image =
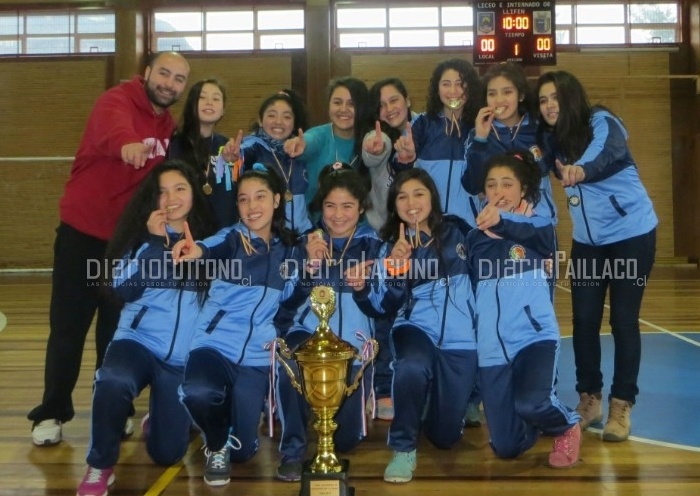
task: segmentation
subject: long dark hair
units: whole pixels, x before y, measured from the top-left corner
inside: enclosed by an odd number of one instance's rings
[[[534,205],[539,202],[541,195],[540,188],[541,176],[541,172],[532,153],[527,150],[516,150],[493,156],[486,163],[484,178],[487,178],[490,170],[495,167],[506,167],[510,169],[521,184],[524,194],[524,200]],[[486,190],[484,183],[482,191]]]
[[[381,90],[387,86],[393,86],[408,102],[409,98],[407,89],[404,83],[399,78],[391,77],[380,80],[373,84],[369,90],[369,107],[371,111],[370,121],[375,121],[380,120],[381,96]],[[388,136],[392,145],[401,135],[401,131],[392,127],[385,122],[380,121],[382,131]],[[411,104],[407,104],[407,121],[411,123],[412,117]],[[394,152],[392,147],[391,156]]]
[[[440,99],[439,90],[440,81],[444,72],[450,69],[455,70],[460,76],[462,84],[467,100],[461,116],[460,121],[469,128],[473,128],[475,119],[479,109],[483,106],[483,94],[481,81],[477,72],[469,62],[460,58],[452,58],[439,63],[434,69],[430,79],[426,101],[426,112],[428,116],[434,119],[443,111],[444,105]]]
[[[482,79],[485,99],[488,92],[488,85],[490,81],[498,77],[502,77],[511,82],[515,87],[519,95],[518,112],[521,115],[528,114],[532,117],[536,116],[536,100],[533,88],[529,82],[524,68],[519,64],[512,62],[506,62],[491,65]]]
[[[105,257],[109,264],[126,256],[132,256],[141,245],[150,239],[151,235],[147,227],[147,222],[152,212],[159,208],[160,188],[160,178],[162,174],[171,171],[181,174],[190,186],[192,190],[192,207],[187,216],[187,220],[194,239],[202,239],[216,232],[216,222],[202,190],[199,184],[198,171],[182,160],[176,159],[168,159],[154,167],[142,181],[120,217],[112,237],[106,248]],[[108,287],[111,287],[112,277],[111,269],[105,276]],[[205,291],[206,285],[197,285]]]
[[[277,101],[285,101],[290,107],[294,116],[294,123],[291,136],[296,136],[300,127],[304,132],[308,127],[308,118],[305,106],[303,101],[298,93],[291,89],[284,89],[267,97],[261,104],[258,111],[258,121],[251,126],[252,131],[257,131],[262,128],[261,123],[266,110]]]
[[[537,136],[540,142],[545,131],[551,131],[554,136],[556,147],[566,160],[572,163],[583,155],[592,138],[592,130],[590,126],[590,120],[594,109],[603,109],[614,115],[610,110],[601,105],[591,106],[585,90],[579,80],[572,74],[566,71],[553,71],[542,74],[537,80],[537,95],[544,84],[552,83],[556,90],[559,107],[559,114],[555,125],[551,127],[541,117]]]
[[[278,236],[286,246],[292,246],[296,244],[299,236],[297,232],[286,227],[285,208],[284,194],[285,189],[279,176],[273,171],[261,164],[255,164],[253,168],[248,170],[241,175],[238,181],[238,189],[240,190],[241,184],[247,180],[256,179],[262,182],[275,194],[279,195],[280,199],[278,205],[274,209],[273,213],[271,230],[273,234]]]
[[[396,207],[396,200],[402,186],[408,181],[414,179],[420,182],[429,192],[431,196],[431,211],[428,217],[428,226],[434,239],[436,249],[440,254],[441,248],[442,219],[443,215],[441,208],[440,197],[439,192],[433,180],[425,170],[414,167],[401,172],[397,175],[389,188],[387,199],[387,221],[380,231],[380,237],[385,241],[393,242],[397,241],[400,224],[404,222],[399,216]]]
[[[226,91],[222,83],[216,79],[211,78],[201,80],[194,83],[189,92],[183,108],[182,114],[178,128],[173,135],[173,139],[179,139],[181,143],[183,154],[180,158],[195,166],[200,170],[204,170],[209,160],[210,154],[210,140],[201,136],[199,113],[199,101],[202,90],[205,84],[210,84],[215,86],[222,92],[224,107],[226,103]]]
[[[360,209],[365,212],[371,207],[371,203],[369,199],[369,192],[366,181],[362,178],[358,172],[354,170],[347,164],[343,163],[339,169],[334,164],[325,166],[321,171],[319,177],[319,186],[317,191],[309,206],[310,213],[322,212],[323,203],[326,198],[334,189],[341,188],[346,190],[358,201]]]
[[[369,171],[362,159],[362,147],[364,136],[371,128],[371,115],[369,105],[369,93],[366,84],[359,79],[352,77],[343,77],[331,81],[328,86],[327,101],[329,105],[334,91],[339,87],[343,87],[347,89],[350,94],[354,106],[353,149],[352,165],[367,182],[369,188],[371,188],[371,180]]]

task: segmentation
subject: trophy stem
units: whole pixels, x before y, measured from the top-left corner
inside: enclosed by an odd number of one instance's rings
[[[337,473],[342,471],[342,466],[334,452],[333,434],[337,428],[337,424],[332,420],[339,408],[329,408],[325,407],[317,410],[318,419],[314,422],[314,427],[318,434],[318,448],[317,453],[313,459],[310,468],[312,472],[319,473]]]

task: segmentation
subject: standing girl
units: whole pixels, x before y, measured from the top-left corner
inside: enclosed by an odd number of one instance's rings
[[[268,375],[270,367],[270,352],[265,349],[277,336],[273,318],[281,301],[292,293],[300,260],[295,257],[298,249],[294,247],[296,235],[285,227],[283,198],[284,188],[277,175],[261,165],[242,174],[238,182],[238,205],[241,222],[231,227],[223,237],[221,232],[203,241],[181,240],[172,250],[176,262],[201,258],[212,261],[217,273],[209,291],[209,296],[195,325],[196,329],[181,387],[181,400],[204,437],[206,461],[204,480],[208,485],[217,486],[230,482],[230,461],[245,461],[254,455],[258,447],[258,426],[268,388]]]
[[[399,78],[387,78],[377,82],[369,89],[369,108],[372,113],[371,117],[375,122],[375,129],[365,134],[363,142],[362,157],[364,165],[368,168],[371,180],[371,188],[370,193],[371,209],[367,211],[367,220],[378,233],[387,221],[387,193],[393,177],[393,170],[392,163],[395,157],[394,142],[406,131],[407,127],[417,115],[412,112],[410,99],[404,83]]]
[[[202,191],[197,171],[186,163],[176,160],[167,160],[154,168],[144,180],[123,213],[107,250],[107,260],[117,263],[105,279],[124,304],[115,335],[107,349],[104,361],[95,378],[92,405],[91,439],[87,457],[88,469],[77,491],[78,496],[106,495],[115,478],[113,468],[118,460],[123,429],[134,400],[146,386],[150,386],[150,427],[146,442],[146,448],[151,458],[160,465],[170,465],[183,458],[189,443],[190,417],[178,400],[178,387],[181,382],[195,322],[206,294],[207,284],[198,280],[194,272],[175,270],[170,259],[170,248],[183,233],[186,219],[192,222],[198,237],[214,233],[214,222]]]
[[[289,89],[285,89],[270,96],[263,101],[258,111],[258,121],[253,127],[253,133],[243,138],[240,132],[237,138],[230,140],[224,149],[222,155],[233,167],[225,167],[221,161],[217,164],[218,170],[232,171],[233,180],[237,180],[239,173],[249,170],[257,163],[262,164],[277,174],[283,183],[282,201],[285,208],[288,228],[303,233],[309,231],[312,226],[308,213],[305,195],[308,185],[304,160],[295,158],[286,153],[284,146],[285,141],[306,129],[306,114],[303,103],[297,93]]]
[[[627,146],[627,132],[620,119],[604,107],[590,105],[583,87],[575,76],[565,71],[543,73],[537,83],[543,131],[556,159],[556,169],[565,189],[573,225],[571,260],[574,267],[582,268],[572,274],[573,341],[576,366],[577,390],[580,400],[577,410],[581,415],[583,428],[602,420],[602,387],[600,332],[606,293],[610,289],[610,322],[615,347],[614,370],[609,399],[609,415],[603,431],[604,441],[623,441],[629,437],[631,411],[639,391],[637,383],[641,356],[641,339],[638,319],[645,287],[653,265],[655,255],[657,218],[651,201],[639,177],[637,166]],[[623,271],[612,274],[605,267],[621,266],[637,268],[634,274]],[[619,260],[626,260],[627,264],[615,264]]]
[[[479,372],[482,399],[492,448],[498,457],[509,458],[518,456],[533,446],[541,432],[555,437],[553,449],[549,456],[549,465],[554,468],[568,468],[578,463],[581,434],[579,415],[571,411],[558,400],[554,388],[560,344],[559,330],[550,294],[550,275],[554,229],[549,216],[541,217],[535,214],[532,207],[539,199],[540,170],[530,153],[524,150],[492,157],[485,167],[484,189],[488,203],[477,218],[477,228],[467,238],[472,281],[476,300]]]
[[[480,109],[475,120],[475,126],[469,134],[466,145],[466,169],[461,182],[470,194],[483,193],[486,164],[491,157],[515,150],[529,150],[536,160],[541,172],[540,191],[540,201],[534,206],[539,216],[549,216],[556,227],[557,221],[557,213],[553,198],[549,176],[550,169],[537,142],[537,131],[538,125],[534,95],[523,67],[517,63],[507,62],[492,66],[482,79],[486,89],[486,106]]]
[[[396,154],[393,145],[406,131],[412,120],[418,116],[411,111],[411,102],[404,84],[399,78],[388,78],[376,82],[370,89],[369,93],[372,118],[375,122],[375,130],[367,133],[364,138],[362,154],[363,163],[368,169],[371,181],[370,199],[371,207],[367,212],[367,220],[377,232],[383,227],[387,220],[387,200],[389,188],[393,179]],[[376,334],[379,345],[379,352],[375,360],[374,388],[376,397],[374,413],[382,420],[391,420],[393,416],[393,405],[391,399],[391,382],[393,374],[390,368],[391,356],[389,336],[393,316],[384,315],[376,319]]]
[[[215,79],[204,79],[195,83],[190,90],[184,106],[180,125],[173,135],[168,148],[168,157],[181,159],[192,165],[200,174],[200,187],[205,194],[215,217],[219,228],[232,225],[239,219],[236,205],[235,184],[230,177],[216,174],[216,161],[221,149],[229,139],[215,131],[216,124],[223,118],[226,101],[226,92],[221,82]]]
[[[368,194],[365,182],[356,171],[336,163],[321,172],[319,189],[312,205],[312,210],[321,212],[320,228],[308,235],[306,246],[307,264],[304,277],[300,283],[307,295],[313,287],[321,285],[332,287],[336,295],[336,308],[328,324],[335,334],[359,350],[371,346],[368,339],[374,337],[374,310],[368,316],[360,310],[354,300],[355,291],[346,281],[345,274],[359,269],[365,261],[373,261],[382,243],[372,228],[360,220],[368,206]],[[308,406],[305,399],[294,389],[287,374],[282,371],[279,375],[278,394],[282,434],[280,446],[281,462],[277,469],[277,478],[287,481],[299,481],[307,443]],[[333,436],[338,452],[347,452],[356,446],[366,435],[365,402],[370,392],[363,385],[344,401],[335,418],[339,428]],[[310,337],[320,323],[311,309],[311,301],[306,297],[296,308],[296,315],[284,338],[288,346],[294,348]],[[355,376],[361,364],[355,363],[351,377]]]
[[[352,77],[344,77],[330,82],[328,93],[328,113],[330,122],[310,129],[287,141],[285,148],[292,157],[301,156],[305,163],[309,182],[306,197],[307,203],[311,203],[317,191],[320,172],[324,166],[337,162],[347,163],[358,171],[361,158],[362,140],[368,128],[367,87],[363,81]]]
[[[416,467],[416,451],[420,430],[437,448],[448,449],[461,439],[468,396],[475,385],[477,366],[473,311],[474,298],[470,287],[465,242],[469,228],[463,220],[453,216],[443,216],[436,186],[428,173],[421,169],[413,168],[398,174],[389,191],[389,219],[381,235],[389,242],[382,249],[385,255],[378,260],[379,269],[371,286],[360,287],[355,299],[362,304],[371,304],[375,310],[397,314],[391,333],[391,342],[394,350],[392,396],[394,404],[394,417],[389,430],[388,446],[393,450],[393,457],[384,472],[384,481],[397,483],[410,482]]]
[[[461,185],[461,180],[465,166],[464,146],[469,132],[472,128],[482,99],[481,85],[477,72],[467,60],[454,58],[440,63],[434,70],[430,80],[425,112],[416,118],[405,135],[400,137],[394,145],[398,153],[397,162],[404,168],[413,164],[417,167],[426,170],[434,181],[440,194],[441,204],[443,212],[459,216],[473,227],[474,219],[478,212],[479,202],[478,198],[467,193]]]

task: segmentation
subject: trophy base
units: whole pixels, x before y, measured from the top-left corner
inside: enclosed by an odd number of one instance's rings
[[[355,492],[354,488],[349,486],[348,475],[349,461],[345,459],[340,460],[342,469],[339,473],[315,473],[310,471],[311,460],[304,462],[301,478],[301,488],[299,496],[353,496]]]

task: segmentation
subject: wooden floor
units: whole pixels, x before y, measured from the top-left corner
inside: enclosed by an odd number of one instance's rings
[[[467,429],[461,443],[451,451],[438,451],[423,439],[418,448],[418,465],[414,481],[406,485],[393,485],[382,482],[381,474],[390,456],[386,443],[387,422],[370,422],[370,437],[355,451],[349,454],[351,479],[357,495],[387,496],[394,495],[535,495],[542,496],[647,495],[700,495],[700,450],[693,451],[633,441],[616,444],[602,442],[597,433],[584,433],[581,463],[573,469],[558,471],[544,466],[552,440],[544,438],[528,453],[516,460],[506,461],[495,459],[489,447],[486,428]],[[7,325],[0,333],[0,496],[19,495],[73,495],[84,471],[86,449],[88,442],[91,377],[94,352],[92,340],[88,344],[80,380],[74,395],[77,417],[64,426],[64,442],[53,448],[32,447],[26,414],[41,398],[44,351],[48,330],[48,311],[50,280],[48,275],[0,275],[0,311],[7,317]],[[110,495],[207,495],[296,496],[299,485],[276,481],[273,476],[277,460],[276,440],[261,436],[260,452],[248,463],[234,466],[232,482],[224,488],[211,489],[202,480],[203,453],[196,437],[182,465],[169,468],[157,467],[147,457],[137,428],[136,434],[122,444],[121,456]],[[643,331],[700,331],[700,274],[696,268],[656,267],[647,290],[642,315]],[[564,280],[555,299],[563,336],[571,333],[569,297]],[[137,419],[146,412],[147,400],[143,397],[137,400]],[[673,422],[668,418],[660,418],[658,422]]]

